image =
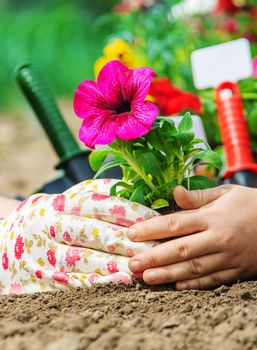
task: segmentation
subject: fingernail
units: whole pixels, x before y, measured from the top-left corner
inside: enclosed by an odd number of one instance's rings
[[[130,261],[129,266],[133,271],[133,272],[138,271],[140,271],[142,269],[142,265],[141,261],[134,260],[136,261]]]
[[[154,271],[149,271],[145,272],[145,278],[147,281],[148,282],[153,282],[157,280],[158,276],[158,272]]]
[[[135,240],[137,236],[137,233],[135,229],[133,228],[129,228],[131,229],[128,229],[127,235],[130,240]]]

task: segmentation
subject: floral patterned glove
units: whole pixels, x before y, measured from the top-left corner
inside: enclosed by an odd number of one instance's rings
[[[15,294],[51,290],[66,286],[79,287],[85,285],[89,286],[94,283],[109,282],[123,282],[130,283],[133,277],[128,267],[128,257],[143,251],[153,246],[154,242],[143,243],[131,242],[126,235],[127,227],[136,222],[158,215],[156,212],[139,204],[108,196],[109,190],[116,180],[106,180],[85,181],[58,195],[39,194],[30,196],[25,200],[6,218],[0,221],[0,255],[2,259],[0,263],[0,290],[2,294],[15,293]]]

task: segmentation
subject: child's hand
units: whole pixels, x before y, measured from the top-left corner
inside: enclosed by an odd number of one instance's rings
[[[257,189],[233,185],[227,185],[211,189],[190,192],[179,186],[175,190],[174,194],[177,204],[182,208],[188,210],[172,214],[154,218],[142,223],[137,224],[131,227],[128,234],[129,238],[135,241],[175,238],[149,250],[133,257],[129,265],[132,272],[144,271],[143,277],[145,282],[149,284],[160,284],[170,282],[176,282],[177,289],[203,289],[246,278],[257,275]]]
[[[109,190],[115,180],[97,180],[82,182],[62,194],[56,195],[39,194],[29,197],[24,201],[4,219],[0,221],[0,292],[5,294],[12,293],[33,292],[60,288],[66,285],[76,287],[85,285],[89,286],[94,283],[111,282],[131,282],[133,276],[128,268],[128,257],[152,247],[155,243],[146,243],[131,242],[127,237],[127,227],[132,224],[156,215],[154,211],[139,204],[108,196]]]

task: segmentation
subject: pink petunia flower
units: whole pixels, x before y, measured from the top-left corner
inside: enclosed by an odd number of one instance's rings
[[[156,105],[149,101],[145,101],[150,87],[151,80],[156,76],[153,70],[148,67],[137,68],[132,70],[128,68],[119,61],[110,61],[103,67],[98,76],[97,82],[89,80],[83,82],[79,85],[74,97],[74,110],[78,117],[82,118],[83,122],[79,134],[79,138],[88,147],[93,148],[99,144],[105,145],[111,143],[117,138],[125,141],[134,139],[144,135],[151,130],[151,127],[158,114],[158,109]]]
[[[20,260],[22,256],[22,255],[24,252],[24,245],[23,240],[21,235],[18,235],[18,237],[16,239],[14,250],[15,256],[17,260]]]

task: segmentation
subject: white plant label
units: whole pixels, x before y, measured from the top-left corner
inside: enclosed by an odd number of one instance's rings
[[[197,89],[203,89],[212,87],[216,87],[221,83],[227,81],[235,82],[252,76],[253,68],[249,41],[246,39],[240,39],[198,50],[196,50],[191,55],[191,62],[194,84]]]

